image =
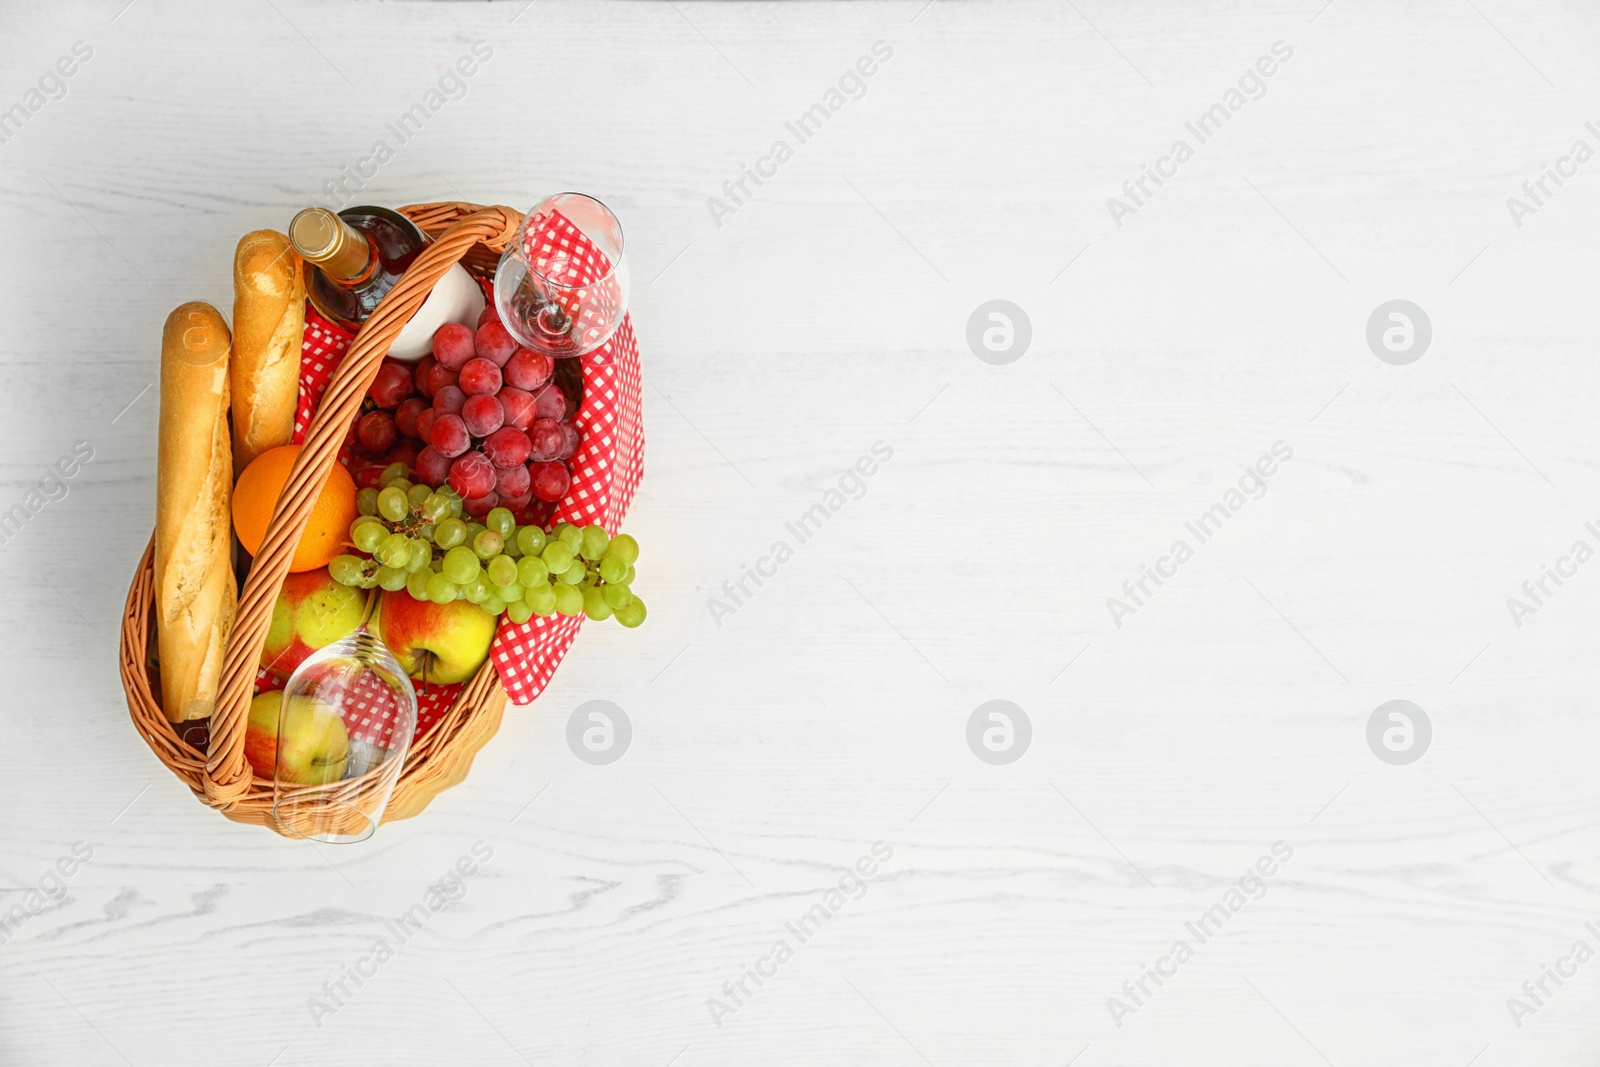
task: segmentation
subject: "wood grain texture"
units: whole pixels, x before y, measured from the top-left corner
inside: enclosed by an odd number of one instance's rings
[[[94,55],[0,152],[0,389],[11,400],[0,467],[0,510],[21,499],[79,439],[96,455],[1,551],[7,692],[0,724],[0,910],[18,904],[77,840],[94,849],[63,895],[0,945],[0,1064],[600,1064],[1459,1065],[1587,1065],[1600,1038],[1600,963],[1586,963],[1518,1028],[1506,1002],[1600,923],[1600,725],[1593,714],[1600,564],[1586,564],[1518,628],[1505,603],[1600,519],[1594,354],[1600,162],[1589,162],[1516,227],[1505,201],[1591,132],[1600,14],[1563,4],[1057,3],[266,3],[227,9],[178,0],[7,6],[0,17],[0,110],[83,40]],[[183,300],[230,306],[229,255],[242,232],[283,223],[362,156],[478,40],[494,54],[361,191],[373,203],[452,199],[523,205],[566,187],[600,195],[624,220],[646,378],[647,477],[630,516],[652,617],[641,631],[591,627],[536,705],[513,709],[465,783],[363,847],[302,847],[209,813],[153,759],[127,722],[110,638],[153,517],[159,324]],[[1119,629],[1105,606],[1278,440],[1294,458]],[[1106,1006],[1280,839],[1294,858],[1120,1028]],[[1279,40],[1294,56],[1119,229],[1105,206]],[[879,440],[894,456],[736,613],[716,621],[707,605]],[[894,848],[880,873],[719,1027],[707,1008],[878,840]],[[894,55],[720,227],[706,206],[881,39]],[[493,856],[328,1018],[308,1007],[478,841]],[[1433,347],[1410,367],[1378,362],[1363,338],[1372,309],[1400,297],[1427,309]],[[591,698],[619,703],[635,732],[620,763],[589,767],[565,747],[567,717]],[[1367,716],[1396,697],[1426,709],[1435,737],[1419,763],[1389,767],[1366,748]],[[1032,748],[1010,767],[979,763],[964,741],[972,709],[998,697],[1027,709]],[[995,297],[1026,309],[1034,340],[1017,363],[991,367],[967,349],[967,317]]]

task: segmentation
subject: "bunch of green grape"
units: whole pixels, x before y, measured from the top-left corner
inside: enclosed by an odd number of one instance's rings
[[[341,584],[360,588],[405,589],[415,599],[443,604],[462,598],[494,616],[505,615],[515,624],[556,614],[602,620],[612,617],[628,629],[639,626],[647,616],[644,602],[631,591],[639,549],[636,540],[627,534],[612,537],[600,525],[578,527],[562,522],[550,533],[534,525],[517,526],[509,509],[492,508],[481,522],[463,518],[463,499],[447,485],[436,488],[410,482],[407,465],[397,462],[384,469],[377,488],[362,488],[357,497],[358,517],[350,528],[350,544],[366,556],[344,553],[329,563],[330,576]]]

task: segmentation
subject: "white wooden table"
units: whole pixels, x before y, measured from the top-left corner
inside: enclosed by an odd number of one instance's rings
[[[1600,563],[1560,562],[1600,519],[1595,369],[1600,162],[1561,162],[1578,140],[1599,151],[1595,10],[1504,1],[1298,3],[426,4],[9,3],[0,14],[0,107],[27,112],[0,148],[0,383],[8,400],[0,510],[20,502],[80,440],[94,453],[0,550],[6,693],[0,725],[0,910],[55,896],[0,943],[0,1064],[11,1065],[615,1064],[1554,1065],[1591,1064],[1600,1040],[1600,961],[1600,901],[1595,642]],[[475,200],[524,206],[565,187],[598,194],[624,219],[646,375],[647,478],[629,517],[652,617],[641,631],[592,626],[536,705],[513,709],[465,783],[363,846],[318,849],[230,823],[195,802],[131,729],[112,645],[128,580],[152,524],[159,327],[188,298],[228,305],[232,244],[365,171],[357,201]],[[582,763],[565,744],[568,717],[588,700],[615,701],[632,721],[632,747],[612,765]],[[1022,759],[992,766],[968,749],[968,718],[992,699],[1024,709],[1032,735]],[[1424,756],[1395,766],[1368,748],[1368,718],[1388,700],[1413,701],[1432,725]],[[1368,348],[1368,317],[1396,298],[1423,309],[1433,337],[1419,360],[1398,366]],[[1032,340],[1017,359],[968,346],[969,317],[991,299],[1022,309]],[[783,539],[794,552],[729,613],[709,603]],[[1228,493],[1278,441],[1287,450],[1257,499]],[[803,544],[787,529],[844,479],[840,503]],[[475,847],[488,856],[428,911],[430,888]],[[877,444],[893,453],[857,486],[846,476]],[[1521,589],[1558,563],[1569,575],[1532,602]],[[827,896],[878,841],[872,877]],[[491,52],[470,78],[448,79],[478,41]],[[388,128],[419,103],[422,113],[404,144]],[[418,904],[425,917],[402,940],[390,924]],[[1185,525],[1221,513],[1204,542]]]

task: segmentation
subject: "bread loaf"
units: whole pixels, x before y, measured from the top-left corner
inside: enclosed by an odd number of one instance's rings
[[[300,258],[294,251],[286,235],[262,229],[245,235],[237,246],[234,264],[235,292],[231,378],[234,470],[240,470],[263,451],[291,442],[298,399],[298,385],[304,317],[305,287]]]
[[[228,417],[230,333],[219,311],[205,303],[186,303],[172,312],[165,323],[162,345],[154,573],[158,648],[163,708],[172,722],[209,717],[214,706],[237,595],[231,559],[230,499],[233,477]]]

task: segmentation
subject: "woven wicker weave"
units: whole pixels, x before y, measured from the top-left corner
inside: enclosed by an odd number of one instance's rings
[[[201,751],[184,739],[163,712],[150,674],[154,656],[153,547],[148,547],[137,569],[124,612],[120,652],[122,677],[133,722],[157,756],[203,801],[231,819],[280,829],[271,817],[275,783],[253,776],[244,754],[245,729],[257,670],[275,602],[311,509],[388,348],[443,275],[459,260],[474,273],[488,277],[522,218],[509,207],[483,207],[461,203],[431,203],[401,209],[433,239],[364,324],[338,366],[318,408],[240,594],[237,615],[226,654],[218,700],[209,728],[209,752]],[[385,821],[419,814],[438,793],[464,779],[474,757],[499,727],[507,697],[491,663],[486,662],[434,727],[411,748],[384,817]],[[376,774],[303,791],[345,801],[375,787]]]

